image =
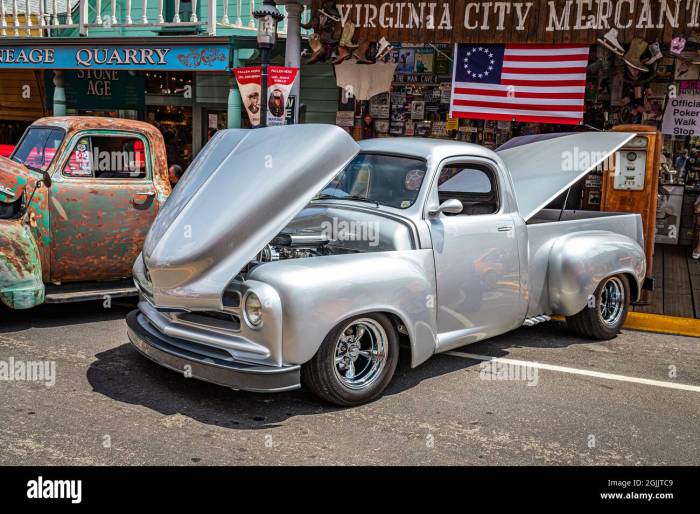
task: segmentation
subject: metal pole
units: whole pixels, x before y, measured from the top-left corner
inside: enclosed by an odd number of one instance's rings
[[[295,96],[296,100],[294,110],[294,123],[299,123],[299,107],[301,103],[300,92],[301,70],[301,30],[300,23],[302,7],[299,3],[286,3],[287,17],[287,32],[285,52],[285,58],[286,66],[295,67],[299,69],[299,71],[290,92],[290,96]]]
[[[267,127],[267,104],[268,100],[267,87],[268,72],[269,50],[268,48],[261,48],[261,114],[260,127]]]

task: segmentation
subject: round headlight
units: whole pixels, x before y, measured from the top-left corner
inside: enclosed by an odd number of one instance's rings
[[[255,327],[261,326],[263,316],[263,312],[262,305],[259,298],[256,294],[251,292],[246,296],[245,305],[245,312],[246,318],[249,324]]]

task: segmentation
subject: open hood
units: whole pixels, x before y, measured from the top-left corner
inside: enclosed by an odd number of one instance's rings
[[[616,132],[581,132],[577,133],[549,134],[516,137],[497,150],[498,154],[506,164],[512,177],[519,211],[524,220],[528,220],[564,191],[613,154],[637,134],[632,133]]]
[[[28,181],[32,178],[30,171],[24,166],[5,157],[0,157],[0,202],[5,203],[12,203],[21,197]]]
[[[220,130],[202,150],[177,185],[149,231],[143,248],[144,263],[150,277],[154,301],[160,306],[206,309],[219,308],[223,291],[230,281],[259,251],[293,219],[323,187],[357,155],[360,147],[343,129],[330,125],[304,124],[269,128]]]

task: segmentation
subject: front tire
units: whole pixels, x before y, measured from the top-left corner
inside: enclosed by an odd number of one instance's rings
[[[395,371],[398,360],[399,346],[398,335],[394,326],[386,315],[376,313],[356,316],[340,323],[327,335],[315,356],[307,363],[302,366],[301,375],[302,383],[318,396],[332,403],[342,406],[353,406],[371,401],[380,396],[389,383]]]
[[[627,277],[623,275],[616,275],[604,279],[597,287],[591,302],[580,312],[572,316],[566,317],[567,326],[576,333],[588,338],[600,340],[610,340],[618,335],[626,319],[630,304],[630,289]]]

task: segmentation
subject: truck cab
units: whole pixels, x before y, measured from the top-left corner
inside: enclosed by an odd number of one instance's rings
[[[61,302],[121,296],[135,293],[130,279],[133,262],[140,252],[148,229],[170,193],[163,137],[155,127],[147,123],[131,120],[90,117],[53,117],[40,119],[29,127],[9,158],[0,158],[0,301],[12,308],[29,308],[44,302]]]

